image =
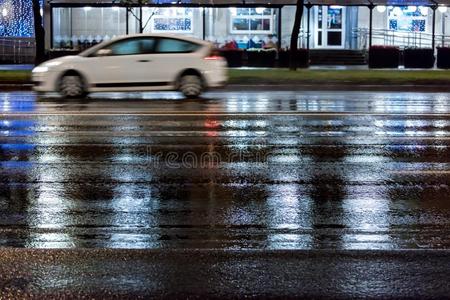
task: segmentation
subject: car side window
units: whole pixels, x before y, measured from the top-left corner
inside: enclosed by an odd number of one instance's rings
[[[149,38],[142,38],[140,39],[130,39],[117,42],[110,45],[104,48],[104,50],[110,50],[110,54],[107,56],[117,56],[130,55],[149,54],[154,52],[155,39]]]
[[[155,48],[156,40],[152,38],[145,38],[140,40],[141,42],[141,50],[142,54],[149,54],[154,53]]]
[[[198,44],[186,41],[176,39],[166,38],[160,38],[158,41],[155,52],[158,53],[190,53],[196,51],[200,46]]]
[[[128,55],[133,55],[140,54],[141,52],[141,43],[139,40],[133,39],[135,40],[127,40],[118,42],[113,44],[108,47],[111,51],[111,55],[113,56]]]

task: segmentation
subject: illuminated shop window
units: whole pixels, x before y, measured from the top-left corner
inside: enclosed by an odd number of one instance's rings
[[[264,8],[230,8],[231,20],[231,33],[264,33],[269,34],[273,33],[273,24],[274,14],[272,9]]]
[[[421,32],[425,32],[427,28],[427,24],[428,8],[421,6],[403,6],[399,7],[388,7],[388,15],[389,29],[398,31]]]
[[[151,18],[152,28],[152,32],[162,33],[166,32],[177,33],[193,33],[193,8],[157,8],[153,9],[149,12],[152,16]]]
[[[103,41],[109,40],[114,37],[126,34],[126,8],[122,7],[87,7],[69,7],[53,8],[52,12],[53,16],[53,29],[52,48],[57,48],[70,49],[74,48],[81,50],[90,47]]]

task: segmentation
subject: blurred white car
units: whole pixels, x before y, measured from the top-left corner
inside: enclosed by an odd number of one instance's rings
[[[76,56],[68,56],[48,61],[33,69],[32,77],[34,84],[34,90],[38,92],[59,92],[62,96],[72,98],[85,96],[91,92],[113,91],[118,92],[164,90],[179,90],[187,97],[198,97],[205,89],[225,86],[227,79],[227,64],[223,57],[217,55],[211,43],[201,40],[182,36],[163,34],[148,34],[128,36],[114,39],[95,46]]]

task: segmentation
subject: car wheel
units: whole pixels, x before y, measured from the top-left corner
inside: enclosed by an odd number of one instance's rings
[[[60,84],[60,92],[64,98],[69,98],[83,97],[87,94],[86,93],[83,80],[82,79],[79,75],[66,75],[62,77]]]
[[[199,96],[202,92],[203,86],[202,81],[200,77],[196,75],[183,75],[180,80],[179,89],[183,94],[185,97],[190,98],[195,98]]]

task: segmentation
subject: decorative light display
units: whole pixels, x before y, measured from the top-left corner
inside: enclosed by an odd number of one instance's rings
[[[32,0],[0,0],[0,36],[7,37],[30,37],[34,36],[34,25],[33,21]],[[41,8],[43,5],[43,0],[40,0]]]
[[[396,6],[398,7],[389,8],[389,29],[394,30],[400,31],[404,31],[425,32],[426,30],[428,8],[421,6],[418,7],[414,6]]]
[[[427,16],[428,14],[428,9],[429,11],[428,7],[420,6],[419,9],[420,13],[424,16]]]
[[[161,8],[155,11],[155,16],[153,20],[153,32],[164,32],[168,31],[173,32],[192,32],[192,22],[193,12],[192,8]]]

